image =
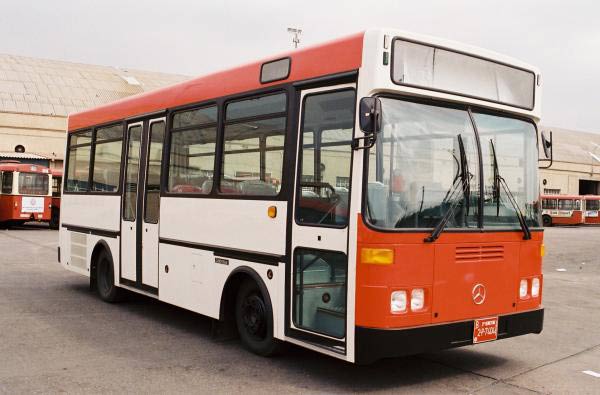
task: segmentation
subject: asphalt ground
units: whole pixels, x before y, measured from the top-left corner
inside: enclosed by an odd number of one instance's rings
[[[56,261],[57,232],[40,225],[27,225],[18,229],[0,230],[0,393],[64,392],[75,393],[121,392],[184,393],[214,392],[223,393],[344,393],[351,392],[523,394],[528,393],[600,393],[600,379],[582,371],[600,372],[600,227],[552,228],[546,230],[544,302],[546,308],[545,327],[542,335],[530,335],[430,354],[381,361],[369,366],[356,366],[297,347],[290,347],[281,357],[266,359],[246,352],[236,340],[221,341],[211,336],[211,322],[208,318],[141,296],[134,296],[124,303],[113,305],[102,302],[89,291],[88,279],[64,270]]]

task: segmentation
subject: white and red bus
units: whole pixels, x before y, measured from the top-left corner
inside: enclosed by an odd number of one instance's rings
[[[50,228],[55,229],[59,229],[60,210],[62,191],[62,182],[63,174],[62,169],[51,169],[52,179],[52,192],[51,215],[49,223]]]
[[[46,222],[50,220],[51,204],[51,192],[50,188],[52,177],[48,168],[43,166],[23,163],[7,160],[9,161],[0,161],[0,225],[5,226],[19,225],[29,221]]]
[[[367,363],[382,358],[454,347],[543,331],[543,309],[541,305],[543,230],[540,226],[537,155],[541,92],[539,72],[534,67],[498,54],[449,41],[391,30],[372,30],[139,95],[69,116],[59,255],[63,267],[86,276],[104,301],[116,301],[126,289],[211,317],[226,327],[236,328],[244,345],[256,354],[269,355],[286,341],[350,362]]]
[[[586,224],[600,224],[600,215],[599,217],[600,209],[600,195],[583,195],[583,222]]]
[[[564,225],[579,225],[584,223],[583,196],[575,195],[542,195],[542,212],[543,226]]]

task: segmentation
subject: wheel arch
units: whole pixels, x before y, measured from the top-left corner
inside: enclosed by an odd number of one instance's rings
[[[219,312],[219,321],[222,322],[230,321],[234,314],[235,310],[235,302],[238,289],[244,280],[249,279],[255,282],[259,288],[265,299],[268,308],[274,315],[273,307],[270,294],[265,283],[261,277],[253,268],[246,266],[240,266],[231,272],[228,276],[222,291]]]
[[[101,239],[95,245],[91,255],[90,262],[90,286],[94,287],[96,275],[97,263],[98,257],[102,251],[106,251],[113,265],[113,271],[114,269],[114,261],[112,253],[110,248],[108,244],[105,240]]]

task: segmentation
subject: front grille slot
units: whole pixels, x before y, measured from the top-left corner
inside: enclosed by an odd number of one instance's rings
[[[491,245],[489,246],[464,246],[456,247],[455,254],[455,262],[479,262],[500,261],[504,260],[504,246],[500,245]]]

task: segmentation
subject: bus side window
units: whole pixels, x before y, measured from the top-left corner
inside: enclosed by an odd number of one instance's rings
[[[298,223],[305,224],[344,227],[348,222],[351,163],[351,145],[354,124],[355,90],[342,90],[338,91],[312,94],[305,97],[303,107],[304,111],[299,162],[302,172],[297,184],[297,198],[296,219]]]
[[[67,163],[65,192],[88,192],[90,171],[90,163],[92,139],[92,131],[76,132],[70,136]]]
[[[217,131],[216,126],[218,113],[217,106],[209,106],[175,113],[173,117],[173,127],[170,133],[170,146],[167,191],[172,193],[208,195],[212,190]]]
[[[285,142],[286,120],[286,107],[287,99],[285,93],[277,93],[230,103],[226,106],[222,170],[219,190],[220,194],[262,196],[278,196],[282,184],[283,162],[283,155]]]
[[[165,123],[161,121],[151,123],[150,131],[147,164],[145,197],[146,201],[144,205],[144,221],[148,223],[158,224],[160,205],[160,186],[162,162],[163,146],[165,127]]]
[[[3,172],[2,175],[2,188],[1,190],[3,194],[11,194],[12,192],[13,178],[13,173],[11,172]]]

